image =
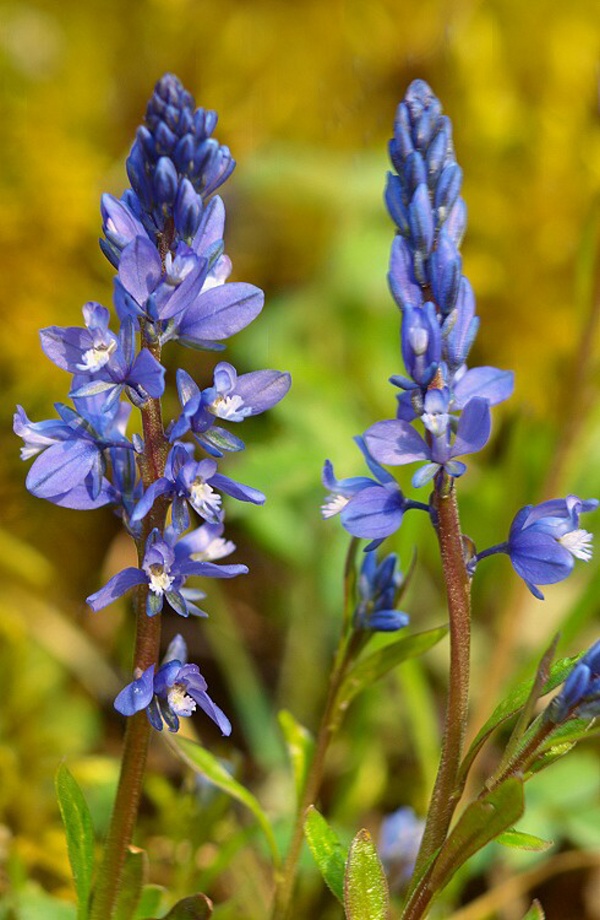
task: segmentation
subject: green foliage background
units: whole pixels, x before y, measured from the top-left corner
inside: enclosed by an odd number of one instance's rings
[[[120,194],[126,183],[124,160],[154,83],[164,71],[175,71],[203,106],[219,111],[218,139],[229,145],[239,165],[224,191],[228,215],[227,244],[236,277],[264,287],[268,300],[260,321],[235,339],[228,353],[242,371],[268,366],[291,370],[295,383],[287,400],[265,418],[248,423],[247,454],[227,460],[227,472],[269,493],[265,509],[231,508],[232,533],[252,575],[220,592],[211,586],[211,622],[167,625],[167,639],[180,625],[214,692],[236,722],[232,741],[220,740],[200,718],[193,725],[237,770],[285,831],[292,793],[275,714],[283,706],[314,728],[338,626],[345,538],[337,524],[319,519],[321,462],[330,456],[340,476],[362,469],[352,436],[395,410],[389,375],[400,372],[398,320],[385,280],[392,228],[381,203],[394,110],[412,78],[428,80],[451,117],[470,219],[462,254],[482,322],[473,362],[517,369],[514,400],[496,410],[493,441],[460,484],[464,529],[482,546],[500,540],[519,505],[570,491],[600,497],[600,413],[598,409],[598,334],[590,319],[595,316],[600,158],[598,95],[600,17],[594,0],[489,0],[297,1],[101,0],[24,3],[0,2],[0,194],[2,450],[0,454],[2,596],[0,608],[0,918],[49,916],[48,895],[74,900],[52,779],[63,756],[87,793],[98,830],[105,828],[122,728],[111,701],[129,671],[131,628],[125,605],[94,617],[82,600],[132,555],[109,511],[76,514],[28,497],[10,418],[17,401],[35,421],[50,416],[67,383],[65,375],[43,358],[37,337],[40,326],[78,324],[86,299],[110,304],[112,272],[98,250],[100,193]],[[363,824],[376,833],[382,814],[408,802],[422,809],[435,767],[438,713],[444,698],[445,646],[378,685],[355,705],[331,758],[324,803],[350,837]],[[269,877],[252,849],[252,823],[211,789],[197,789],[158,740],[154,745],[139,838],[150,851],[153,879],[181,896],[198,887],[223,904],[217,917],[264,917]],[[499,650],[499,682],[506,685],[560,627],[563,653],[578,651],[597,638],[597,560],[548,593],[543,607],[520,592],[505,559],[490,562],[476,580],[474,686],[482,717],[492,708],[485,691],[493,652]],[[561,818],[565,778],[538,792],[533,813],[560,845],[600,849],[597,761],[591,745],[563,768],[590,779],[585,797],[569,802],[569,822]],[[419,569],[407,605],[416,629],[439,624],[445,616],[435,549],[428,528],[411,524],[393,542],[407,568],[416,543]],[[298,916],[337,916],[308,865]],[[477,886],[519,869],[513,858],[495,851],[476,866]],[[213,359],[190,353],[169,359],[205,379]],[[447,902],[458,904],[464,875]],[[577,373],[588,348],[585,379]]]

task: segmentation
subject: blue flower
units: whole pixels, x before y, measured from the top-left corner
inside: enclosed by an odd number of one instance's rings
[[[507,541],[477,553],[467,564],[471,575],[480,560],[496,553],[507,553],[515,570],[524,581],[537,599],[545,599],[538,585],[553,584],[566,579],[573,569],[575,558],[588,562],[592,555],[592,534],[579,527],[579,514],[595,510],[599,504],[597,499],[583,500],[574,495],[570,495],[563,499],[554,499],[522,508],[514,517]]]
[[[326,460],[322,476],[323,483],[330,493],[322,507],[322,514],[325,519],[339,514],[344,528],[351,535],[372,540],[367,549],[373,549],[384,539],[399,528],[405,511],[415,505],[406,499],[394,478],[377,463],[369,453],[363,439],[356,437],[355,441],[362,452],[369,467],[375,478],[363,477],[352,477],[340,480],[336,479],[331,461]]]
[[[204,520],[214,523],[219,523],[223,516],[221,504],[222,500],[218,490],[239,500],[262,505],[266,500],[262,492],[237,482],[218,472],[217,463],[212,459],[197,461],[192,456],[193,446],[177,442],[170,451],[165,468],[165,475],[154,481],[145,492],[132,515],[132,522],[142,520],[150,510],[158,496],[165,496],[173,500],[172,515],[175,527],[181,532],[189,526],[188,503]]]
[[[555,724],[560,724],[571,718],[597,718],[600,714],[600,639],[588,651],[575,665],[564,684],[562,690],[550,703],[547,709],[547,718]]]
[[[201,391],[189,374],[181,369],[177,373],[177,386],[182,412],[169,431],[170,441],[175,441],[191,430],[199,444],[214,456],[222,456],[222,450],[242,450],[245,443],[215,423],[218,418],[232,422],[241,422],[246,418],[264,412],[280,401],[286,394],[291,384],[290,374],[272,370],[262,370],[239,375],[231,364],[220,362],[215,368],[213,386]]]
[[[375,423],[365,434],[365,442],[370,453],[378,462],[393,465],[403,465],[421,460],[429,461],[416,472],[412,481],[415,487],[426,485],[442,468],[451,477],[460,477],[466,470],[465,464],[454,458],[478,451],[486,444],[490,434],[491,419],[488,400],[481,398],[472,398],[466,405],[458,420],[454,433],[450,411],[450,396],[448,390],[429,389],[426,393],[422,420],[429,434],[429,440],[424,439],[405,419],[394,419]]]
[[[26,479],[26,488],[34,495],[64,507],[87,510],[101,507],[117,500],[117,494],[106,476],[106,461],[105,452],[108,448],[117,447],[132,450],[132,445],[124,436],[121,423],[124,416],[117,406],[104,413],[87,412],[87,400],[78,400],[78,411],[59,403],[55,405],[61,419],[32,423],[19,405],[13,420],[13,431],[26,442],[21,452],[22,459],[35,458]]]
[[[199,707],[217,724],[223,735],[231,734],[231,725],[228,719],[207,693],[207,683],[196,664],[186,664],[187,652],[185,641],[178,634],[171,643],[162,664],[155,673],[155,665],[151,665],[118,693],[114,703],[115,709],[125,716],[131,716],[145,708],[150,724],[157,730],[161,732],[165,723],[170,732],[178,732],[181,717],[188,717]]]
[[[414,809],[404,806],[385,817],[381,825],[379,840],[378,851],[392,890],[399,890],[409,882],[414,869],[425,826],[425,821],[416,817]]]
[[[95,611],[104,608],[136,586],[145,585],[148,589],[146,601],[146,612],[149,617],[161,613],[165,599],[175,612],[186,617],[190,615],[207,616],[192,602],[204,596],[203,592],[183,587],[188,577],[196,575],[217,578],[231,578],[249,571],[245,565],[220,565],[207,561],[196,561],[191,558],[192,553],[189,541],[181,547],[176,544],[177,534],[174,530],[163,534],[155,528],[148,537],[141,568],[129,567],[114,575],[105,586],[87,598],[88,605]]]
[[[378,565],[375,552],[367,552],[364,557],[357,584],[359,601],[354,613],[354,625],[355,629],[388,632],[396,631],[409,623],[408,614],[394,608],[398,592],[403,583],[402,573],[397,569],[398,557],[394,554],[387,555]]]
[[[508,554],[515,571],[523,578],[531,592],[540,599],[544,597],[537,585],[558,583],[568,577],[574,566],[575,557],[588,562],[592,555],[592,534],[578,526],[581,513],[595,510],[599,503],[596,499],[582,500],[573,494],[564,499],[556,499],[543,502],[536,506],[529,505],[520,510],[513,520],[505,550]]]
[[[75,375],[74,385],[70,394],[73,398],[101,394],[105,394],[104,410],[108,409],[124,389],[137,407],[143,405],[149,397],[158,398],[163,394],[165,370],[146,347],[136,355],[133,322],[128,318],[123,319],[118,336],[109,330],[110,315],[107,308],[92,302],[83,307],[85,328],[73,327],[51,327],[41,330],[40,334],[43,351],[55,364]]]
[[[224,282],[229,270],[229,262],[221,260],[218,252],[213,253],[213,260],[201,255],[181,242],[173,256],[163,262],[156,246],[146,237],[137,236],[125,246],[120,256],[118,277],[115,281],[115,305],[121,319],[129,316],[135,319],[142,318],[157,327],[157,333],[162,343],[175,338],[188,347],[213,349],[222,347],[219,342],[244,328],[258,316],[264,304],[264,293],[256,286],[243,282]]]

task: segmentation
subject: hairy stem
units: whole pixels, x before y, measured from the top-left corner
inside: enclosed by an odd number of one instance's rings
[[[418,920],[422,915],[433,894],[426,886],[429,872],[425,870],[446,838],[460,795],[458,774],[465,739],[469,694],[470,640],[470,584],[464,563],[462,539],[456,498],[452,479],[440,479],[433,497],[433,506],[447,596],[450,627],[450,660],[448,696],[441,757],[423,837],[413,877],[417,881],[409,893],[409,899],[402,914],[403,920]]]
[[[330,680],[327,698],[318,733],[315,753],[309,769],[292,836],[285,862],[276,889],[271,916],[271,920],[287,920],[290,916],[297,866],[303,844],[304,822],[307,809],[317,800],[322,781],[326,756],[331,741],[337,729],[337,722],[335,708],[338,693],[348,667],[356,652],[355,643],[343,636],[339,644]]]
[[[90,920],[110,920],[113,916],[119,893],[124,865],[136,824],[142,790],[150,731],[150,726],[144,710],[127,719],[119,780],[103,857],[94,894]],[[150,399],[141,409],[144,437],[144,452],[139,461],[144,488],[164,474],[168,443],[163,429],[160,399]],[[158,663],[161,632],[161,616],[148,617],[146,613],[147,586],[141,585],[135,593],[136,632],[133,669],[136,674]],[[166,504],[158,501],[144,521],[141,534],[136,543],[140,568],[144,556],[146,539],[154,527],[163,528],[166,516]]]

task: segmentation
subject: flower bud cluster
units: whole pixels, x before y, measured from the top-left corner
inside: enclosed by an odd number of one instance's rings
[[[222,350],[224,340],[247,326],[262,311],[263,292],[251,284],[228,281],[232,263],[224,251],[225,208],[221,198],[212,194],[229,176],[235,165],[228,149],[211,137],[217,121],[216,113],[199,109],[176,77],[168,73],[158,82],[126,164],[131,186],[120,199],[104,194],[101,205],[104,235],[101,248],[117,272],[113,285],[117,330],[112,331],[110,310],[92,301],[83,306],[83,327],[50,327],[41,331],[41,345],[48,358],[71,375],[71,406],[57,403],[58,419],[32,423],[20,406],[14,416],[14,430],[23,440],[22,459],[34,458],[25,483],[32,494],[68,508],[86,509],[113,506],[140,549],[140,567],[127,567],[87,600],[96,611],[137,586],[145,588],[147,616],[159,615],[165,602],[178,614],[207,616],[195,603],[204,592],[184,586],[190,576],[229,578],[247,571],[245,566],[216,563],[236,548],[222,537],[224,523],[223,495],[262,505],[265,495],[218,472],[218,461],[226,452],[244,449],[244,442],[221,422],[237,424],[276,405],[290,387],[290,374],[268,369],[239,375],[231,364],[219,361],[209,384],[200,387],[184,369],[175,372],[181,412],[164,427],[160,421],[166,373],[161,361],[162,347],[173,341],[195,349]],[[191,695],[223,729],[230,724],[205,704],[205,685],[195,666],[186,664],[182,645],[154,676],[154,666],[136,678],[143,690],[119,696],[119,710],[127,715],[146,707],[152,725],[177,730],[179,715],[190,715],[191,707],[172,702]],[[126,434],[133,408],[142,412],[144,437]]]
[[[424,80],[414,80],[397,110],[390,154],[396,173],[389,173],[385,201],[398,230],[392,248],[388,279],[393,296],[402,312],[401,349],[407,376],[392,376],[392,383],[401,389],[398,401],[397,418],[372,426],[364,436],[368,450],[379,463],[402,465],[420,460],[426,463],[413,477],[413,486],[423,486],[443,470],[448,476],[459,477],[467,468],[457,457],[480,450],[489,438],[491,427],[489,407],[508,398],[513,390],[513,374],[488,367],[467,369],[466,361],[479,326],[472,289],[463,272],[459,249],[466,224],[466,207],[461,196],[462,172],[455,159],[450,119],[442,114],[440,103]],[[423,435],[412,426],[416,421],[424,427]]]
[[[597,641],[576,664],[565,682],[561,691],[551,702],[546,711],[546,718],[552,723],[558,725],[572,718],[594,719],[600,716],[600,641]]]

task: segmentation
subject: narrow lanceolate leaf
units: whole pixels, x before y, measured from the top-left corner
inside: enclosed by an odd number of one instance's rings
[[[535,682],[535,678],[521,683],[509,693],[505,700],[500,703],[478,733],[471,745],[461,765],[460,780],[464,780],[478,752],[497,727],[518,713],[525,704],[530,696],[532,688]],[[565,680],[575,664],[584,654],[578,656],[559,660],[551,667],[548,679],[538,695],[542,696],[550,692]]]
[[[281,710],[278,715],[278,721],[284,736],[293,771],[297,799],[300,800],[305,784],[308,767],[312,760],[314,749],[314,739],[310,732],[298,722],[288,710]]]
[[[90,812],[80,787],[66,766],[62,763],[56,772],[55,783],[59,806],[66,833],[68,855],[73,875],[78,903],[77,920],[86,920],[87,916],[94,864],[94,833]]]
[[[135,915],[135,920],[147,920],[149,918],[158,916],[161,912],[161,905],[166,894],[166,889],[158,885],[150,884],[143,888]]]
[[[193,769],[229,795],[246,806],[255,817],[264,834],[271,853],[274,865],[278,867],[280,863],[280,855],[270,822],[257,800],[249,791],[230,775],[223,765],[207,750],[196,743],[187,739],[177,737],[174,741],[174,747],[183,760]]]
[[[545,914],[541,905],[539,901],[536,899],[522,919],[523,920],[545,920]]]
[[[403,661],[422,655],[441,640],[447,633],[447,627],[443,626],[412,635],[404,636],[369,655],[359,659],[355,665],[350,669],[339,690],[334,711],[334,723],[338,722],[354,697]]]
[[[559,638],[557,634],[549,647],[545,652],[535,673],[534,680],[527,698],[519,713],[518,717],[504,750],[501,762],[498,767],[498,775],[501,771],[510,762],[522,741],[533,718],[536,704],[550,676],[550,670]]]
[[[496,842],[510,848],[536,852],[542,852],[549,849],[553,846],[553,841],[548,841],[536,836],[512,829],[509,829],[501,834],[496,838]]]
[[[361,829],[355,837],[351,845],[346,866],[344,889],[344,903],[347,920],[387,920],[389,913],[389,893],[386,877],[376,849],[368,830]]]
[[[113,920],[134,920],[137,914],[137,909],[141,899],[142,891],[148,876],[148,858],[145,851],[134,846],[130,846],[127,853]]]
[[[516,777],[510,777],[486,796],[473,802],[465,809],[458,822],[443,846],[432,870],[430,883],[438,892],[445,886],[457,870],[473,855],[513,825],[523,815],[524,807],[523,780]]]
[[[325,882],[340,903],[344,904],[344,881],[346,858],[345,850],[336,834],[324,818],[314,806],[310,806],[306,813],[304,827],[305,836],[312,854]]]

